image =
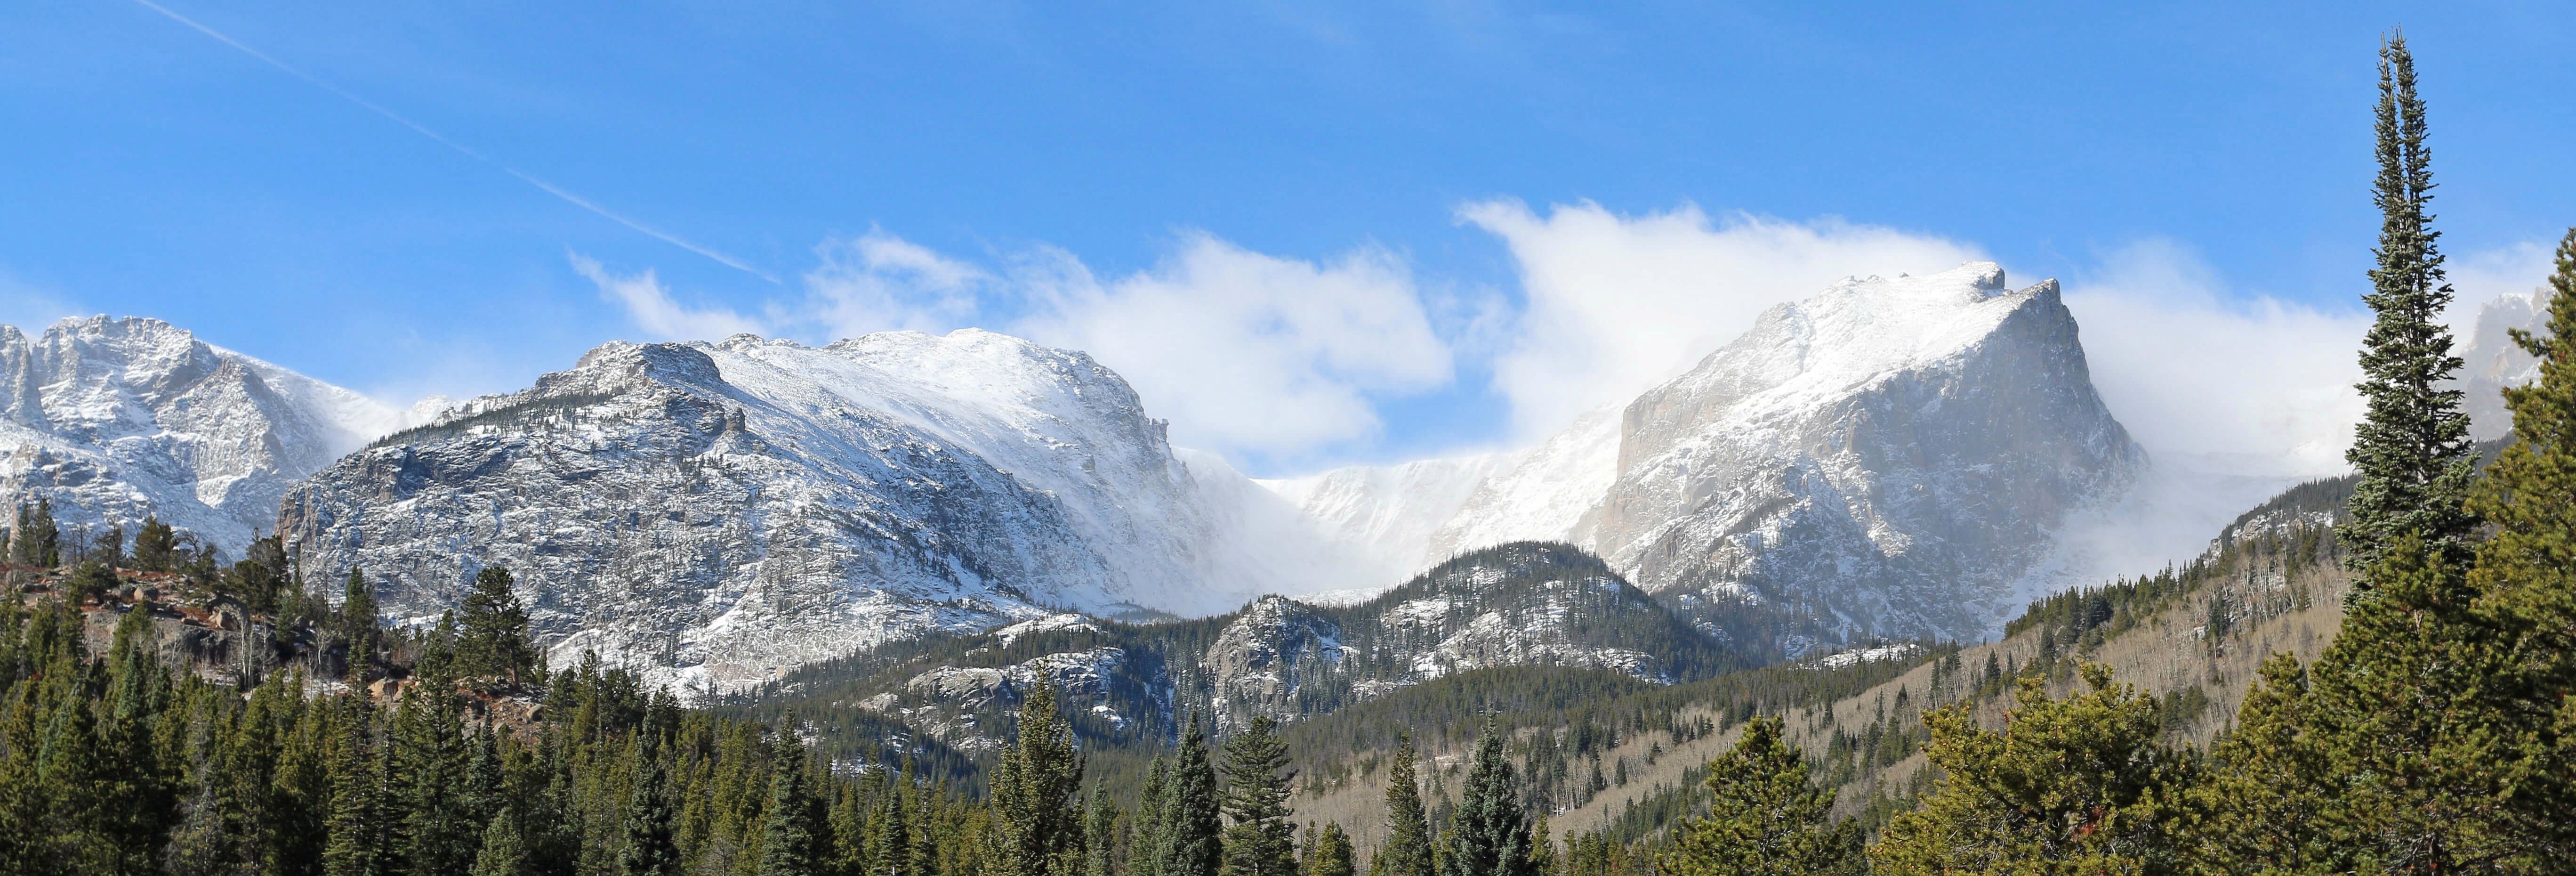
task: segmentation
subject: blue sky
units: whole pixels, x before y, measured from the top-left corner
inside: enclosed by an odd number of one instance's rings
[[[864,329],[982,325],[1088,349],[1133,379],[1181,437],[1266,474],[1524,440],[1722,340],[1760,308],[1841,274],[1940,269],[1956,255],[1997,258],[2023,279],[2057,275],[2123,324],[2086,323],[2106,390],[2131,426],[2179,403],[2152,394],[2288,371],[2305,381],[2247,405],[2303,404],[2339,371],[2256,360],[2179,376],[2158,370],[2163,341],[2307,331],[2301,354],[2342,344],[2376,222],[2366,199],[2374,40],[2392,23],[2408,27],[2431,101],[2441,226],[2471,295],[2528,285],[2542,244],[2576,220],[2574,23],[2550,4],[2203,4],[2105,13],[2099,4],[1597,4],[1556,9],[1506,4],[894,4],[890,5],[162,3],[238,47],[130,0],[0,9],[0,316],[23,323],[75,311],[157,316],[221,344],[386,398],[513,389],[606,339],[648,340],[746,328],[817,342]],[[2163,440],[2216,445],[2270,428],[2250,420]],[[1638,341],[1613,316],[1669,312],[1659,336]],[[1245,350],[1245,377],[1210,364]]]

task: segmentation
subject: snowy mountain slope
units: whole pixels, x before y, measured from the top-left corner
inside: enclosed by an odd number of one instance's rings
[[[1434,539],[1445,522],[1456,519],[1485,482],[1517,461],[1512,454],[1497,453],[1416,461],[1392,466],[1350,466],[1300,478],[1257,482],[1321,525],[1326,533],[1337,540],[1362,547],[1375,565],[1388,572],[1383,578],[1390,586],[1430,562]]]
[[[1992,627],[2017,606],[2013,585],[2050,550],[2052,532],[2071,514],[2118,496],[2147,461],[2094,391],[2074,323],[2051,280],[2013,292],[1991,262],[1927,276],[1846,280],[1821,295],[1766,311],[1747,334],[1711,355],[1695,369],[1631,401],[1623,416],[1619,476],[1586,540],[1650,591],[1695,599],[1787,603],[1838,633],[1969,638]]]
[[[1198,620],[1141,625],[1091,622],[1076,616],[1054,616],[958,639],[920,643],[913,654],[882,652],[862,661],[811,667],[762,692],[764,700],[830,725],[829,711],[851,705],[913,725],[964,751],[989,751],[1000,743],[1007,712],[1041,674],[1060,688],[1087,734],[1115,739],[1164,739],[1191,709],[1210,715],[1220,731],[1241,726],[1256,715],[1294,722],[1453,673],[1503,666],[1548,666],[1607,670],[1658,683],[1692,680],[1761,661],[1759,657],[1727,651],[1595,558],[1567,544],[1517,543],[1475,551],[1441,564],[1373,599],[1346,607],[1317,606],[1280,596],[1264,596],[1235,612]]]
[[[1334,568],[1319,538],[1261,514],[1245,497],[1262,492],[1220,466],[1184,464],[1128,384],[1086,356],[973,329],[942,336],[890,331],[816,348],[744,335],[711,344],[606,344],[519,394],[479,398],[337,462],[286,497],[279,524],[311,575],[339,575],[354,564],[377,578],[389,612],[427,618],[453,603],[475,570],[496,563],[513,569],[539,632],[559,662],[588,649],[653,668],[658,678],[718,691],[756,682],[796,665],[936,630],[981,629],[1066,608],[1104,616],[1223,611],[1258,593],[1343,584],[1296,577]],[[1286,570],[1249,560],[1284,551],[1307,559]]]
[[[1743,336],[1623,407],[1593,414],[1532,450],[1476,463],[1487,475],[1420,546],[1423,561],[1515,538],[1563,539],[1598,551],[1626,576],[1730,635],[1940,635],[1972,638],[2010,611],[2068,516],[2121,495],[2147,460],[2094,393],[2075,326],[2052,281],[2011,291],[1995,264],[1975,263],[1928,277],[1848,279],[1811,298],[1771,309]],[[1341,528],[1381,551],[1412,547],[1420,524],[1405,496],[1372,490],[1405,479],[1345,469],[1272,487],[1310,510],[1344,521],[1403,521]]]
[[[403,421],[402,414],[360,395],[195,339],[194,334],[154,319],[93,317],[61,320],[33,339],[14,327],[0,328],[0,502],[50,498],[57,518],[75,527],[123,526],[129,538],[147,515],[156,516],[238,555],[257,531],[273,531],[277,506],[290,484]]]
[[[2458,383],[2464,392],[2463,405],[2470,417],[2472,438],[2482,441],[2503,437],[2511,431],[2511,416],[2500,395],[2504,388],[2522,386],[2538,379],[2538,360],[2513,341],[2508,332],[2513,329],[2545,334],[2548,317],[2545,300],[2549,290],[2545,285],[2527,294],[2506,294],[2481,306],[2472,330],[2458,344],[2464,364]]]

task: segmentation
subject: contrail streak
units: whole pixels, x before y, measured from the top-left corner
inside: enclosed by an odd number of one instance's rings
[[[257,59],[266,64],[405,127],[448,148],[508,174],[560,200],[654,238],[773,283],[780,282],[778,278],[739,259],[653,227],[620,214],[544,180],[514,168],[389,109],[280,60],[150,0],[134,0],[138,4]]]

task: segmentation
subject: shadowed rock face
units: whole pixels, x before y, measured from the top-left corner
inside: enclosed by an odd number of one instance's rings
[[[2065,515],[2118,493],[2144,465],[2145,456],[2095,394],[2073,320],[2052,281],[2009,292],[1993,265],[1977,264],[1922,278],[1847,280],[1820,296],[1767,311],[1752,330],[1689,372],[1637,398],[1624,410],[1617,477],[1581,535],[1643,588],[1690,606],[1766,603],[1818,621],[1826,634],[1973,637],[2013,608],[2014,584],[2042,559]]]
[[[343,574],[353,564],[379,579],[389,613],[427,619],[456,602],[475,571],[492,564],[512,568],[537,629],[559,663],[588,650],[654,670],[655,680],[722,690],[759,682],[793,666],[939,630],[978,630],[1063,608],[1112,617],[1149,611],[1220,612],[1263,590],[1296,589],[1241,558],[1255,548],[1295,550],[1295,543],[1254,545],[1207,480],[1241,476],[1184,465],[1126,383],[1085,356],[970,329],[941,337],[903,331],[818,347],[740,336],[715,344],[608,344],[522,393],[478,399],[339,461],[285,498],[280,524],[310,574]]]
[[[271,364],[202,343],[189,332],[154,319],[96,317],[62,320],[34,339],[12,327],[0,326],[0,455],[0,502],[51,500],[56,518],[74,527],[123,526],[129,538],[148,514],[211,541],[238,557],[255,532],[272,530],[277,504],[292,483],[396,422],[400,415],[351,392],[302,377]]]

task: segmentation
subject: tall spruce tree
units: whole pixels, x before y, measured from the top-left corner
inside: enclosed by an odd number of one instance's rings
[[[1534,876],[1530,868],[1528,823],[1513,770],[1504,751],[1504,733],[1491,716],[1485,722],[1453,817],[1451,829],[1442,837],[1442,854],[1438,856],[1439,876]]]
[[[333,751],[331,810],[326,823],[328,839],[323,852],[323,872],[328,876],[393,876],[382,804],[382,792],[370,724],[371,711],[360,702],[340,721]]]
[[[1118,876],[1122,869],[1117,854],[1123,839],[1122,823],[1119,810],[1112,801],[1105,785],[1095,785],[1085,820],[1085,845],[1086,861],[1082,876]]]
[[[1748,722],[1735,748],[1708,763],[1705,785],[1711,802],[1707,814],[1686,824],[1663,856],[1661,872],[1670,876],[1798,876],[1860,873],[1863,862],[1859,854],[1860,835],[1855,824],[1834,825],[1831,816],[1835,793],[1809,783],[1809,768],[1800,750],[1785,739],[1783,721],[1767,715]]]
[[[465,675],[500,679],[515,687],[523,681],[522,676],[536,672],[536,652],[529,636],[529,618],[514,592],[514,576],[504,567],[486,567],[477,573],[470,593],[462,600],[457,655]]]
[[[481,843],[469,876],[531,876],[528,853],[519,828],[507,812],[493,816],[483,833]]]
[[[353,681],[363,681],[370,675],[380,639],[377,605],[373,589],[360,568],[352,566],[344,587],[343,599],[338,612],[338,637],[344,646],[346,665],[345,677]]]
[[[985,863],[995,876],[1079,876],[1083,831],[1079,793],[1082,770],[1071,728],[1059,712],[1053,684],[1041,674],[1024,699],[1018,715],[1018,736],[1012,748],[1007,749],[991,781],[992,853]]]
[[[792,734],[781,731],[775,747],[768,804],[763,810],[758,876],[819,876],[823,859],[821,844],[819,800],[813,793],[806,768],[806,752]]]
[[[2570,229],[2555,252],[2555,269],[2548,283],[2546,334],[2516,331],[2513,339],[2539,360],[2539,378],[2530,385],[2504,391],[2513,416],[2515,441],[2504,450],[2472,496],[2472,508],[2496,529],[2494,537],[2482,547],[2471,575],[2472,589],[2481,594],[2483,611],[2505,635],[2507,674],[2499,679],[2507,727],[2523,742],[2514,793],[2505,801],[2511,827],[2537,858],[2558,863],[2576,859],[2576,790],[2576,724],[2576,498],[2576,393],[2576,229]]]
[[[680,853],[674,838],[674,808],[668,772],[658,751],[644,747],[643,740],[633,741],[632,759],[636,777],[631,786],[620,822],[625,839],[619,850],[616,873],[620,876],[678,876],[681,866]]]
[[[1223,834],[1224,859],[1222,871],[1227,876],[1296,876],[1295,827],[1288,801],[1294,770],[1289,769],[1287,748],[1276,732],[1276,721],[1266,716],[1258,717],[1225,744],[1227,787],[1222,807],[1231,822]]]
[[[1200,714],[1192,712],[1166,779],[1157,869],[1159,876],[1218,876],[1222,856],[1219,788]]]
[[[1168,787],[1168,766],[1165,758],[1157,754],[1149,763],[1139,802],[1127,865],[1127,876],[1159,876],[1162,851],[1166,834],[1163,821]]]
[[[2309,676],[2294,654],[2277,653],[2261,665],[2238,714],[2236,727],[2216,741],[2211,752],[2214,768],[2188,791],[2189,801],[2203,815],[2188,831],[2188,855],[2202,872],[2309,873],[2350,869],[2349,848],[2336,840],[2328,820],[2335,781],[2322,734],[2317,731]]]
[[[1390,767],[1386,793],[1387,839],[1374,851],[1369,870],[1370,876],[1435,876],[1434,859],[1430,829],[1417,772],[1418,755],[1409,735],[1399,735],[1397,748]]]
[[[2367,403],[2366,419],[2358,426],[2347,458],[2361,475],[2350,501],[2351,520],[2339,530],[2351,548],[2357,575],[2355,598],[2365,598],[2376,586],[2381,557],[2399,538],[2411,533],[2423,540],[2440,568],[2465,571],[2478,523],[2464,506],[2476,467],[2460,390],[2443,385],[2461,365],[2442,315],[2453,299],[2428,209],[2433,191],[2424,104],[2417,95],[2415,68],[2401,31],[2382,42],[2375,133],[2379,168],[2372,195],[2384,218],[2366,302],[2376,314],[2359,359],[2365,376],[2358,386]]]

